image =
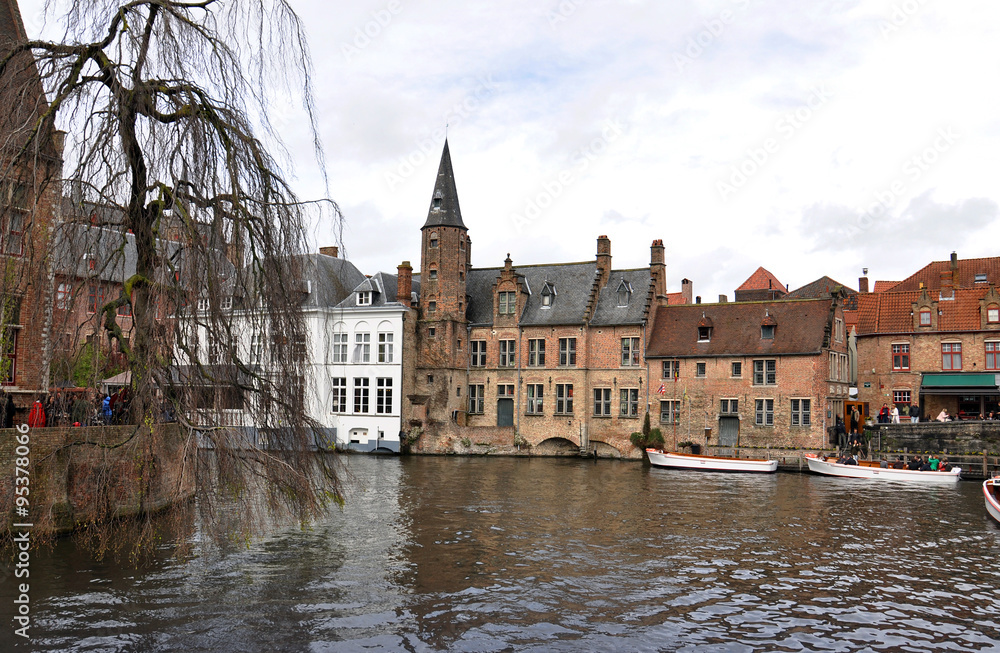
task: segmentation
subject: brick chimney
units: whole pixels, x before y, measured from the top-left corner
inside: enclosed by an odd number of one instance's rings
[[[693,301],[693,284],[691,280],[684,278],[681,283],[681,291],[682,295],[685,299],[687,304],[691,304]]]
[[[610,239],[605,235],[600,235],[597,240],[597,251],[596,260],[597,268],[600,274],[599,286],[604,287],[607,283],[609,279],[611,270],[611,250]]]
[[[655,291],[655,296],[661,296],[666,294],[665,266],[664,257],[664,247],[662,239],[657,239],[652,242],[651,248],[650,269],[651,278],[653,279]]]
[[[324,247],[319,247],[319,254],[329,256],[337,259],[339,252],[339,248],[336,246],[328,246]]]
[[[869,280],[867,276],[860,276],[859,279],[859,293],[869,293]]]
[[[953,251],[950,258],[950,269],[952,280],[952,285],[954,288],[958,288],[960,284],[959,281],[958,264],[958,260],[957,253]]]
[[[412,281],[412,267],[409,261],[403,261],[397,268],[398,275],[397,280],[397,301],[404,306],[411,307]]]

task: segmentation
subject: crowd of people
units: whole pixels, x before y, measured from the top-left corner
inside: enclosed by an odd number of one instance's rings
[[[69,388],[55,390],[35,398],[27,412],[25,423],[32,428],[67,426],[95,426],[112,425],[128,423],[130,402],[128,388],[123,388],[111,394],[100,394],[95,389]],[[2,393],[0,400],[4,428],[12,428],[15,424],[16,409],[12,397],[9,393]]]

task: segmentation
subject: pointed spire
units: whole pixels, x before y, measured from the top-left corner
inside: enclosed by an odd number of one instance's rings
[[[18,5],[17,0],[0,0],[0,50],[6,51],[12,44],[26,40],[26,35]]]
[[[435,226],[444,226],[457,227],[467,230],[462,219],[454,177],[448,142],[446,138],[444,146],[428,216],[423,228]]]

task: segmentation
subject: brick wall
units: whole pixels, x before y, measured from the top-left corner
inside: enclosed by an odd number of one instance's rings
[[[118,517],[159,510],[194,495],[194,468],[196,451],[181,427],[175,424],[154,425],[155,437],[149,437],[149,431],[141,431],[133,438],[134,427],[45,428],[29,430],[31,520],[39,532],[62,533],[95,519],[111,514]],[[0,510],[12,515],[14,500],[14,472],[18,432],[14,429],[0,430],[0,464],[5,472],[0,477]],[[114,449],[103,448],[83,443],[124,444]]]
[[[972,455],[986,453],[993,455],[1000,453],[1000,421],[957,421],[945,423],[938,422],[906,423],[879,426],[875,431],[880,435],[881,448],[888,451],[933,452],[944,452],[957,455]]]

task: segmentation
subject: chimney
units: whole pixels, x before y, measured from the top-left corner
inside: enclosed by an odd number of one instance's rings
[[[867,276],[860,276],[859,279],[859,293],[869,293],[869,281]]]
[[[697,304],[701,304],[701,300],[702,300],[701,296],[697,296],[695,299],[695,303]]]
[[[611,268],[611,252],[610,239],[605,235],[600,235],[597,240],[597,253],[596,260],[597,268],[600,274],[599,287],[604,287],[609,280]]]
[[[952,278],[952,287],[959,288],[958,260],[957,253],[953,251],[950,258],[950,270]]]
[[[650,273],[653,280],[655,289],[654,291],[656,296],[666,295],[665,265],[664,258],[664,246],[661,238],[653,241],[651,246]]]
[[[412,267],[409,261],[403,261],[397,268],[398,275],[397,280],[397,301],[405,307],[411,307],[412,281]]]
[[[685,300],[685,303],[690,304],[693,300],[693,284],[691,280],[684,278],[681,283],[681,293]]]
[[[325,247],[320,247],[318,252],[322,255],[329,256],[334,258],[338,258],[339,248],[336,246],[327,246]]]
[[[719,295],[718,303],[727,303],[727,295],[723,294]]]

